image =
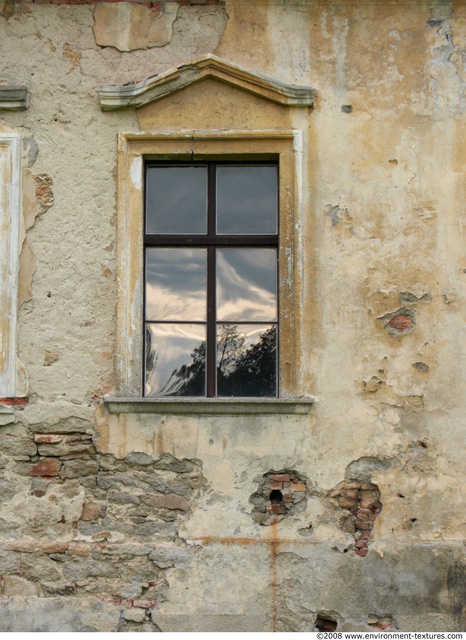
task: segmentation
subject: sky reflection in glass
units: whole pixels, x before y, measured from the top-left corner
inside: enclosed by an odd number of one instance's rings
[[[206,268],[207,250],[202,248],[146,248],[146,320],[158,321],[163,320],[206,321],[206,287],[207,281]]]
[[[277,168],[273,166],[218,166],[217,171],[217,234],[259,234],[264,235],[277,233]]]
[[[206,232],[207,216],[207,168],[204,166],[192,167],[148,167],[146,185],[146,234],[202,234]]]
[[[217,250],[217,321],[275,321],[277,317],[277,250],[272,248],[226,248]]]
[[[149,397],[192,396],[205,396],[205,351],[206,329],[204,324],[161,324],[146,324],[146,391],[145,395]]]

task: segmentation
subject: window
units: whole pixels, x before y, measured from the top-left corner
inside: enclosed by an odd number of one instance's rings
[[[310,376],[299,345],[310,336],[302,322],[303,306],[302,298],[304,277],[302,255],[303,232],[302,195],[306,188],[301,131],[284,129],[277,131],[156,131],[119,134],[117,246],[118,266],[116,356],[116,392],[112,407],[117,410],[149,412],[184,412],[269,411],[271,406],[275,412],[301,409],[292,403],[305,396],[304,389],[305,376]],[[147,390],[145,375],[146,364],[145,323],[161,328],[163,318],[145,317],[145,254],[150,248],[171,249],[184,247],[169,244],[173,240],[178,243],[185,234],[164,229],[157,233],[148,224],[146,232],[146,175],[152,166],[155,174],[157,166],[182,172],[190,167],[202,167],[191,171],[205,171],[205,216],[208,221],[207,203],[213,204],[207,185],[217,185],[209,179],[209,172],[221,173],[224,167],[272,167],[277,183],[269,192],[277,201],[274,219],[277,233],[263,226],[239,237],[239,233],[218,229],[216,240],[220,243],[216,250],[257,249],[272,249],[277,252],[279,267],[276,289],[276,318],[242,318],[243,323],[276,326],[276,373],[274,394],[267,396],[250,396],[251,402],[243,402],[244,396],[207,396],[207,386],[201,396],[161,396],[156,384]],[[183,241],[191,235],[192,243],[183,248],[209,250],[210,240],[203,228],[187,231]],[[174,317],[164,324],[208,324],[206,320],[189,318],[179,323]],[[174,218],[173,207],[159,210],[165,219]],[[180,186],[165,180],[168,192],[178,193]],[[192,363],[191,353],[203,343],[200,339],[188,354],[187,367]],[[220,245],[229,235],[239,246]],[[229,318],[223,324],[241,324]],[[256,233],[264,244],[256,244]],[[180,367],[176,362],[169,373]],[[216,363],[214,357],[214,381],[216,377]],[[219,197],[214,189],[214,199]],[[152,350],[154,360],[157,352]]]
[[[278,165],[268,162],[201,161],[180,163],[147,163],[145,170],[144,294],[144,388],[146,397],[194,396],[199,397],[276,397],[278,393],[278,250],[279,240],[278,217]]]

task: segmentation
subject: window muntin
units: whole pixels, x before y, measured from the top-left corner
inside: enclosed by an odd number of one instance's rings
[[[277,397],[277,265],[278,255],[277,164],[241,164],[208,162],[199,164],[146,164],[145,294],[145,350],[144,385],[146,397],[186,396],[229,397]],[[207,176],[207,196],[204,227],[207,232],[200,234],[199,206],[189,208],[182,203],[190,198],[189,187],[193,187],[193,201],[199,202],[199,194],[205,186]],[[176,224],[166,223],[160,215],[170,216],[170,206],[175,207]],[[172,196],[167,180],[172,179],[178,194]],[[182,230],[178,211],[182,211],[186,229]],[[183,176],[189,176],[188,185],[183,184]],[[241,224],[228,222],[236,216]],[[207,256],[207,278],[204,267]]]

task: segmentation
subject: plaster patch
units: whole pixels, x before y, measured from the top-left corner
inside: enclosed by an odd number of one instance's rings
[[[162,47],[169,43],[172,37],[173,29],[173,24],[177,16],[179,7],[177,3],[165,3],[163,12],[156,12],[140,4],[119,3],[115,4],[100,3],[96,7],[94,14],[95,23],[94,28],[94,33],[97,44],[102,47],[111,46],[121,51],[127,52],[139,49],[145,49],[155,47]]]
[[[142,191],[142,157],[137,155],[134,159],[131,165],[130,174],[131,180],[134,186],[138,191]]]

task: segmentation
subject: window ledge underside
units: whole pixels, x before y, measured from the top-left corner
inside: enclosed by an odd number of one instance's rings
[[[171,398],[137,398],[105,397],[104,402],[109,412],[113,414],[132,413],[157,414],[223,415],[248,415],[267,414],[271,415],[284,414],[308,414],[314,402],[314,398],[309,397],[294,399],[262,398],[217,398],[213,399],[205,398],[179,398],[175,400]]]

